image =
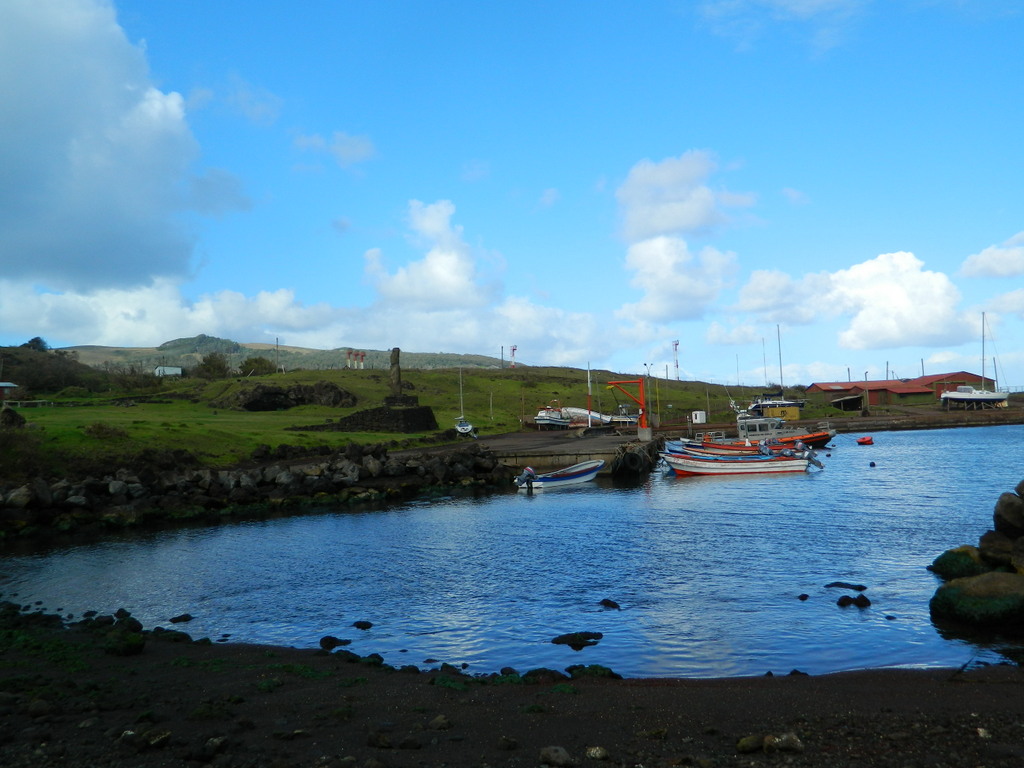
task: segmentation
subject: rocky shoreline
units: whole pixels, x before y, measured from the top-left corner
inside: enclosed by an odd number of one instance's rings
[[[186,523],[201,524],[296,513],[315,505],[356,507],[453,492],[478,493],[509,489],[515,472],[478,443],[447,446],[444,450],[392,453],[382,444],[367,446],[351,443],[335,454],[325,450],[311,457],[307,451],[282,445],[272,451],[268,446],[255,452],[249,466],[220,470],[189,466],[189,456],[176,456],[135,469],[121,468],[108,474],[77,479],[39,479],[0,489],[0,544],[73,535],[158,527]]]

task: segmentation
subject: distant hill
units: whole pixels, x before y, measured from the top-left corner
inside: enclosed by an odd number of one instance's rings
[[[61,351],[75,353],[79,362],[95,368],[121,368],[131,366],[147,369],[163,366],[195,367],[207,354],[223,353],[231,365],[236,367],[250,357],[261,356],[288,370],[340,369],[347,366],[351,349],[346,347],[324,350],[264,343],[242,343],[201,334],[194,337],[175,339],[154,347],[112,347],[88,345],[65,347]],[[502,367],[502,359],[479,355],[465,355],[454,353],[431,353],[401,351],[402,368],[419,369],[451,368],[456,367],[496,369]],[[391,349],[385,350],[357,350],[366,355],[362,363],[365,368],[377,369],[390,368]]]

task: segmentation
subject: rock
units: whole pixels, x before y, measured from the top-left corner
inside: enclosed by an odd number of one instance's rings
[[[999,625],[1005,629],[1024,629],[1024,574],[993,571],[979,575],[955,579],[940,586],[931,599],[929,605],[933,617],[949,619],[975,625]]]
[[[764,752],[769,753],[778,751],[798,753],[802,753],[805,748],[803,744],[794,732],[788,732],[779,736],[769,735],[764,737],[763,746]]]
[[[601,746],[592,746],[587,748],[585,753],[587,758],[592,760],[603,761],[609,759],[609,754],[607,749]]]
[[[825,585],[825,588],[838,588],[847,589],[855,591],[863,591],[867,589],[867,587],[863,585],[847,583],[847,582],[836,581]]]
[[[760,751],[763,751],[764,743],[765,738],[763,734],[751,734],[743,737],[739,739],[736,745],[736,751],[742,754],[748,754]]]
[[[558,746],[547,746],[540,749],[539,762],[543,765],[556,766],[572,766],[577,763],[571,756],[565,748]]]
[[[837,604],[841,607],[846,607],[853,605],[859,608],[865,608],[871,605],[870,600],[865,595],[861,594],[854,597],[845,594],[837,600]]]
[[[341,646],[348,645],[352,641],[340,639],[334,636],[325,636],[320,639],[319,644],[321,649],[329,651]]]
[[[355,628],[362,630],[368,630],[374,626],[371,622],[363,620],[357,620],[351,625]]]
[[[1013,541],[1011,546],[1010,559],[1010,566],[1018,573],[1024,573],[1024,537]]]
[[[603,638],[603,634],[599,632],[582,631],[564,634],[553,638],[551,642],[557,644],[567,645],[574,650],[579,651],[586,647],[592,646],[597,644],[599,640]]]
[[[193,620],[193,616],[188,613],[184,613],[169,619],[169,623],[181,623],[188,622]]]
[[[984,561],[998,566],[1010,564],[1013,540],[1001,531],[989,530],[980,537],[978,547],[979,554]]]
[[[994,528],[1012,539],[1016,539],[1024,536],[1024,499],[1016,493],[1004,492],[997,500],[993,514]]]
[[[606,598],[600,601],[600,605],[605,608],[616,610],[621,610],[620,605],[613,600]]]
[[[942,578],[946,580],[974,576],[990,571],[991,567],[984,562],[977,547],[965,545],[947,551],[938,556],[928,568]]]
[[[453,725],[449,718],[443,714],[439,714],[428,723],[427,727],[431,730],[450,730],[453,726]]]
[[[26,419],[18,412],[6,405],[4,405],[0,412],[0,428],[20,429],[24,427],[26,423]]]

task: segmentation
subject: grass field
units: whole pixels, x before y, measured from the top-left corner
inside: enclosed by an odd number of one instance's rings
[[[304,370],[255,378],[206,381],[191,379],[169,381],[159,392],[121,393],[67,402],[56,400],[53,407],[19,408],[40,451],[59,469],[58,456],[73,464],[112,464],[145,450],[188,450],[207,466],[224,467],[247,459],[259,445],[341,446],[351,441],[366,443],[397,440],[434,439],[436,434],[357,433],[332,431],[292,432],[287,427],[322,424],[364,409],[378,407],[391,392],[389,370]],[[420,405],[432,407],[441,431],[453,427],[458,416],[465,415],[483,436],[518,431],[546,404],[586,407],[588,400],[587,371],[577,368],[402,370],[403,393],[418,397]],[[652,378],[648,390],[652,413],[660,416],[663,423],[683,421],[694,410],[708,411],[709,420],[731,421],[730,396],[743,405],[761,389],[725,387]],[[283,387],[320,381],[332,382],[355,396],[358,404],[350,408],[303,406],[272,412],[247,412],[212,405],[240,389],[258,384]],[[591,373],[591,407],[598,412],[615,413],[622,404],[635,414],[638,406],[624,392],[607,386],[608,380],[622,380],[621,376],[604,371]],[[631,383],[623,388],[638,396],[639,388]]]

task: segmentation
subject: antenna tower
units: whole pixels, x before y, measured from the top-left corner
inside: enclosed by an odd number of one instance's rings
[[[679,381],[679,370],[678,353],[679,341],[677,340],[672,341],[673,349],[674,360],[676,380]]]
[[[515,368],[515,353],[517,349],[517,345],[510,345],[510,368]]]

